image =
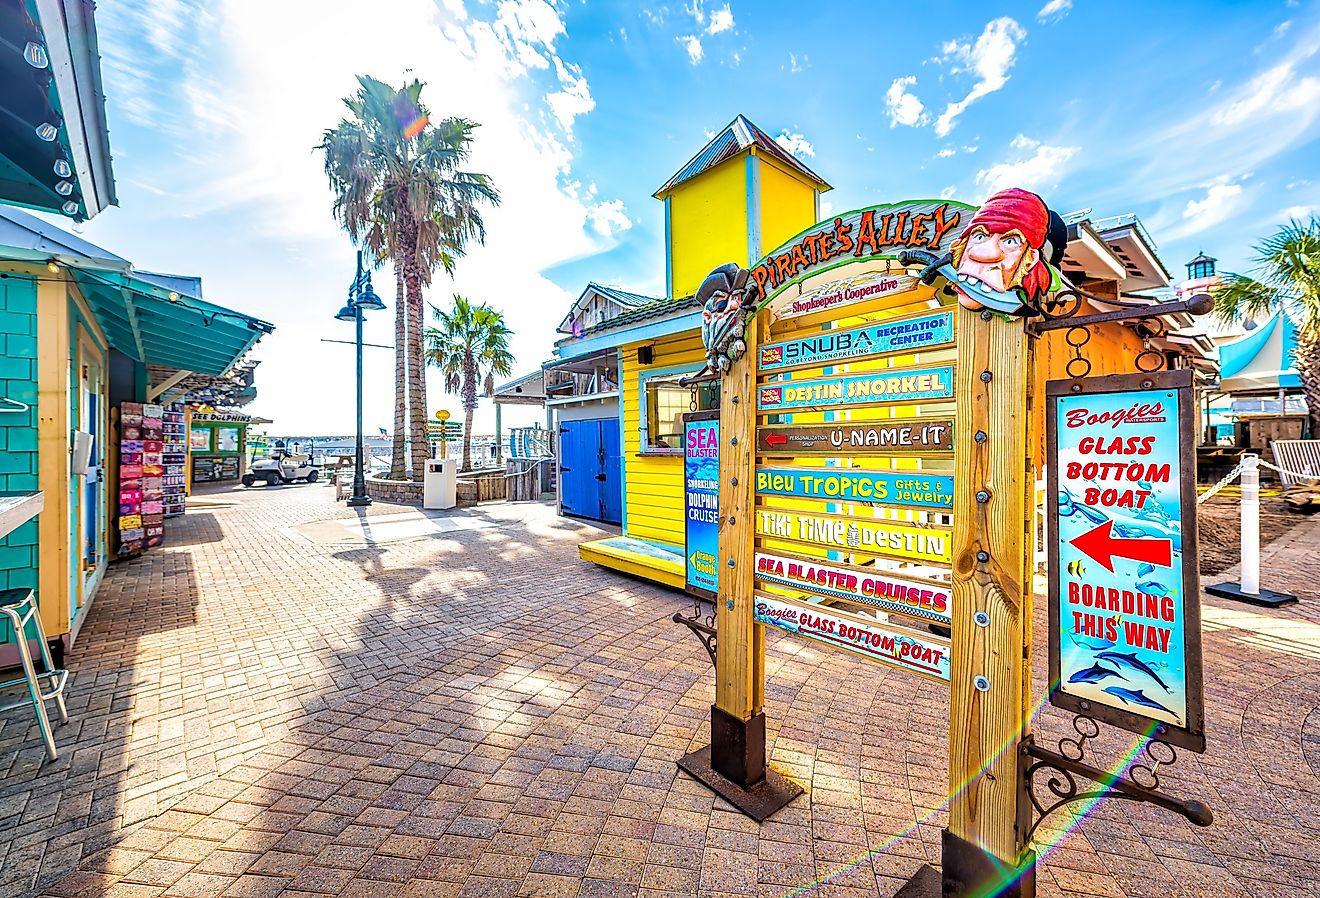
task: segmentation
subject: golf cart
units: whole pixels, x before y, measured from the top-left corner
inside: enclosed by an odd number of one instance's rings
[[[299,445],[295,444],[287,449],[283,441],[276,441],[269,455],[254,460],[241,479],[244,487],[251,487],[259,480],[264,480],[268,486],[299,481],[314,483],[319,479],[319,468],[312,463],[309,455],[301,453]]]

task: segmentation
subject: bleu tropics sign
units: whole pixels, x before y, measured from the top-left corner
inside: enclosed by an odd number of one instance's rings
[[[766,412],[798,408],[809,409],[901,402],[934,401],[951,398],[953,394],[953,366],[946,365],[934,367],[894,369],[886,371],[799,381],[786,381],[760,386],[757,394],[759,411]]]
[[[762,467],[756,470],[756,490],[757,494],[872,503],[936,509],[951,509],[953,502],[953,475],[927,473],[919,471],[871,471],[852,469],[821,469]]]
[[[827,331],[796,339],[761,346],[758,354],[759,368],[762,372],[867,358],[895,352],[912,352],[931,349],[952,344],[954,335],[952,309],[905,319],[883,322],[845,330]]]

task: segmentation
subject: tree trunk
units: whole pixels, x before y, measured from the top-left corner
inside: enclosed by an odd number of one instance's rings
[[[1320,334],[1310,333],[1299,328],[1297,332],[1297,343],[1293,360],[1299,374],[1309,415],[1309,438],[1314,439],[1320,438]]]
[[[465,354],[463,365],[462,401],[465,411],[464,445],[462,466],[461,470],[466,472],[472,470],[471,455],[472,421],[476,404],[476,383],[477,373],[474,359],[470,351]]]
[[[406,263],[405,273],[408,313],[408,365],[410,453],[413,481],[423,481],[429,447],[426,430],[426,399],[422,312],[423,302],[419,265],[416,255],[416,229],[412,228],[402,233]]]
[[[390,479],[405,480],[407,471],[405,448],[407,433],[408,390],[407,385],[407,326],[408,312],[404,280],[401,263],[395,260],[396,284],[395,358],[395,405],[390,475]]]

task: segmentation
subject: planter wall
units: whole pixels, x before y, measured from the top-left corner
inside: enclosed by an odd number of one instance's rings
[[[369,474],[366,479],[368,495],[374,500],[392,503],[421,505],[423,498],[423,486],[422,482],[388,480],[375,475]]]

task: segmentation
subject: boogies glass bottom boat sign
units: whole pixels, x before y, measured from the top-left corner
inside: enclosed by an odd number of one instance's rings
[[[1050,600],[1050,651],[1051,703],[1157,739],[1200,751],[1204,749],[1198,572],[1197,568],[1191,372],[1176,371],[1049,382],[1047,386],[1051,533]]]

